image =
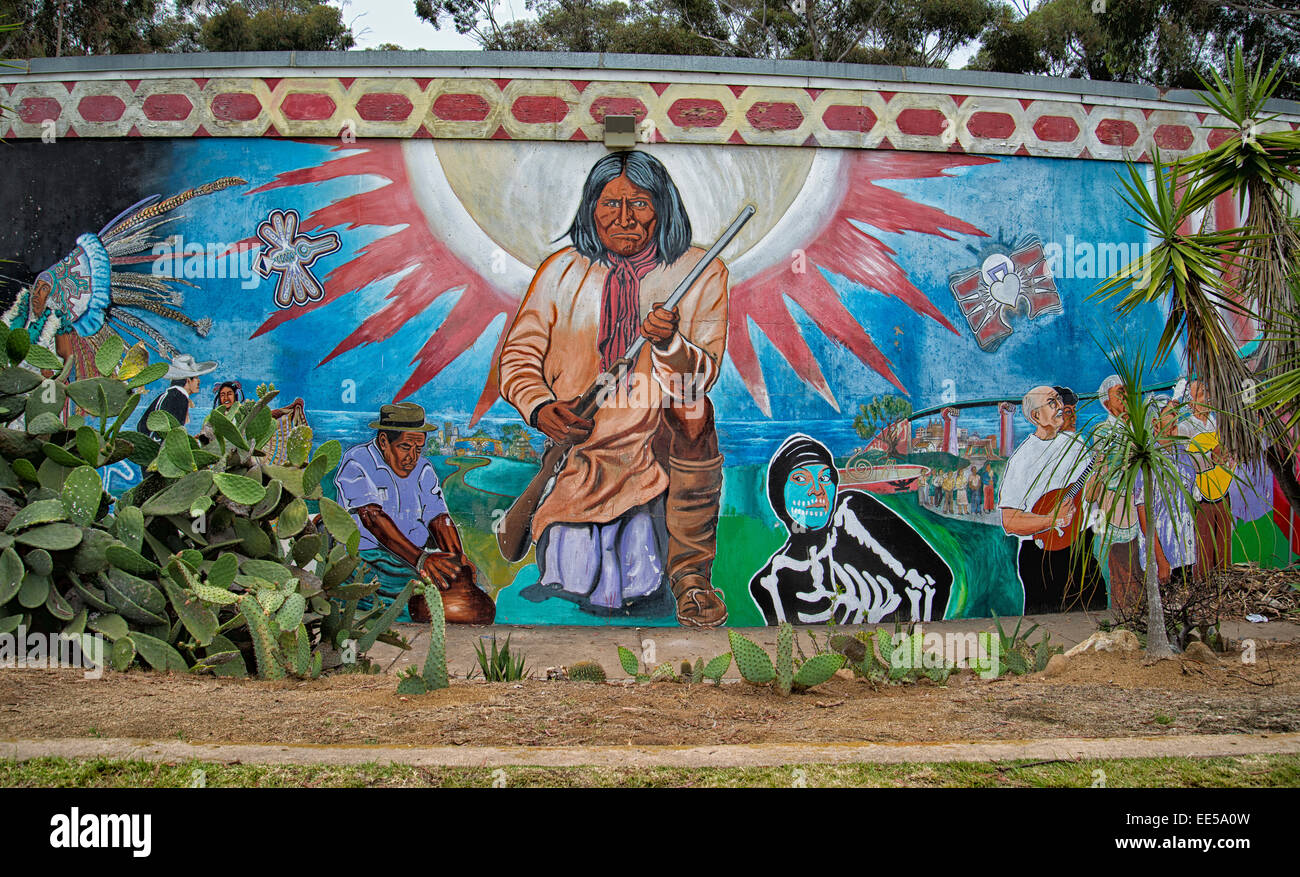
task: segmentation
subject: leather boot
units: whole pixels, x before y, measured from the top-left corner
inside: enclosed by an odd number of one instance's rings
[[[715,627],[727,621],[727,611],[722,593],[713,587],[710,580],[712,564],[716,554],[716,533],[722,483],[723,456],[719,455],[709,460],[697,461],[670,456],[668,460],[669,487],[667,492],[665,520],[669,538],[668,553],[668,568],[670,585],[677,602],[677,616],[680,623],[702,627]]]

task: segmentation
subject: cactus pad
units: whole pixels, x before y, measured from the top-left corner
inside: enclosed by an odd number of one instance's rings
[[[812,658],[802,664],[793,679],[793,684],[796,689],[803,690],[825,682],[834,676],[835,672],[843,666],[845,659],[843,655],[832,653],[823,653]]]
[[[762,648],[734,630],[729,630],[728,635],[732,652],[741,675],[747,682],[760,685],[770,683],[775,677],[775,670],[770,658]]]
[[[631,676],[636,676],[639,672],[639,661],[636,655],[625,647],[619,646],[618,651],[620,664],[624,672]]]

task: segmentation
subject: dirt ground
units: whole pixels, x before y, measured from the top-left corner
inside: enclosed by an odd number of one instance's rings
[[[745,684],[590,684],[533,680],[515,684],[456,681],[447,689],[421,696],[399,697],[394,675],[340,675],[313,681],[255,682],[130,672],[88,681],[78,671],[0,670],[0,739],[101,737],[208,742],[267,742],[321,744],[520,745],[691,745],[757,743],[942,741],[1300,731],[1300,644],[1261,642],[1254,665],[1226,659],[1210,666],[1181,658],[1150,663],[1139,653],[1085,654],[1070,659],[1065,673],[985,681],[965,671],[940,687],[928,683],[878,686],[842,678],[789,698]]]

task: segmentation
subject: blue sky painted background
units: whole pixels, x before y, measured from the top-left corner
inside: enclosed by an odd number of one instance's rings
[[[937,207],[988,232],[989,239],[953,233],[953,240],[913,233],[887,234],[864,228],[891,248],[911,279],[960,331],[956,334],[898,302],[825,270],[824,275],[892,362],[916,409],[941,403],[948,380],[960,399],[1015,395],[1038,383],[1067,384],[1079,392],[1093,392],[1110,370],[1094,338],[1113,330],[1154,340],[1162,317],[1153,307],[1117,323],[1106,305],[1087,301],[1098,281],[1057,276],[1065,312],[1033,321],[1013,316],[1014,333],[992,354],[979,350],[947,286],[950,273],[978,265],[987,248],[1035,233],[1045,242],[1141,242],[1142,231],[1132,224],[1115,189],[1117,164],[1111,162],[1010,157],[989,164],[955,169],[946,177],[880,183],[917,201]],[[358,435],[380,404],[390,400],[409,374],[411,357],[447,315],[459,292],[448,293],[383,343],[355,349],[323,365],[316,365],[356,325],[382,305],[397,276],[348,295],[259,337],[249,337],[273,310],[274,276],[246,290],[239,279],[208,279],[187,294],[186,311],[194,317],[210,315],[216,323],[208,338],[185,338],[179,329],[168,334],[201,359],[218,359],[222,379],[240,379],[248,391],[269,378],[280,387],[282,401],[302,395],[322,437]],[[791,307],[841,406],[839,413],[802,383],[757,329],[752,332],[772,397],[773,418],[765,420],[729,361],[711,397],[717,409],[725,453],[734,462],[762,462],[789,432],[802,431],[823,437],[837,454],[851,452],[860,442],[850,427],[857,404],[894,389],[881,377],[825,337],[797,306]],[[196,139],[171,143],[169,168],[158,181],[168,193],[231,174],[244,177],[251,185],[190,202],[173,230],[196,242],[233,242],[249,237],[271,208],[294,208],[304,215],[340,198],[378,185],[375,178],[352,178],[244,195],[280,173],[334,158],[333,146],[271,139],[243,140]],[[435,418],[466,422],[482,387],[504,318],[499,318],[475,345],[414,396]],[[316,262],[318,278],[348,261],[385,230],[340,228],[342,249]],[[961,424],[985,433],[995,427],[992,408],[964,413]],[[485,419],[490,428],[518,417],[500,400]],[[356,382],[356,405],[342,404],[342,388],[346,380]],[[1175,376],[1172,364],[1161,375]]]

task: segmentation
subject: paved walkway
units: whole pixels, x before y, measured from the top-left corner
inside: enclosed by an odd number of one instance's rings
[[[223,763],[327,765],[394,764],[461,767],[531,766],[542,767],[602,766],[607,767],[749,767],[818,763],[907,763],[1030,761],[1167,757],[1244,756],[1262,754],[1300,754],[1300,733],[1243,735],[1188,735],[1089,739],[1053,738],[1027,740],[893,744],[887,743],[771,744],[690,746],[493,747],[345,746],[313,745],[206,744],[118,739],[0,740],[0,758],[22,760],[40,757],[90,758],[99,757],[174,763],[194,760]]]
[[[449,625],[447,629],[448,671],[462,677],[477,664],[475,645],[482,640],[486,647],[494,633],[500,646],[509,634],[511,646],[525,656],[528,667],[541,677],[548,667],[571,665],[582,660],[595,660],[603,666],[609,678],[624,678],[618,659],[617,647],[621,645],[645,656],[649,663],[707,660],[730,650],[726,629],[703,630],[683,627],[489,626]],[[1097,631],[1099,622],[1109,617],[1106,613],[1077,612],[1025,616],[1022,633],[1034,624],[1041,625],[1031,638],[1035,641],[1045,633],[1067,649]],[[411,664],[422,665],[428,648],[428,625],[402,624],[394,626],[412,643],[409,651],[378,643],[369,655],[386,672],[396,672]],[[1235,639],[1300,641],[1300,624],[1272,620],[1267,623],[1223,622],[1222,635]],[[992,618],[930,623],[924,629],[940,632],[995,631]],[[773,652],[775,648],[776,627],[738,628],[741,633]],[[806,652],[809,648],[808,631],[822,641],[830,628],[824,625],[800,626],[798,640]],[[1002,628],[1009,634],[1019,619],[1001,619]],[[734,661],[727,675],[739,679]],[[854,632],[858,627],[839,627],[839,632]]]

